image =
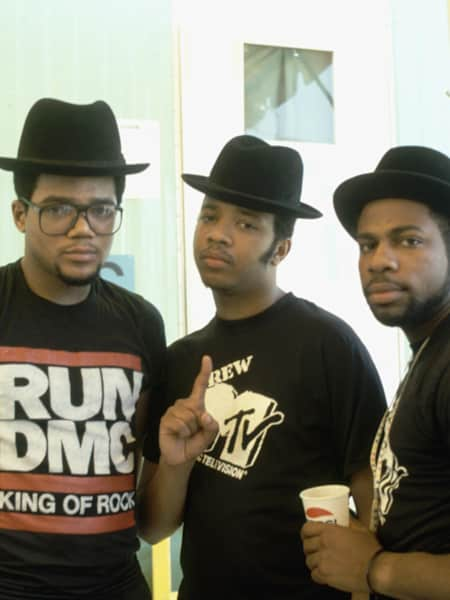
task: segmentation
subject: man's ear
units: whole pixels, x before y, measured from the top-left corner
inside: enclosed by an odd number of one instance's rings
[[[27,211],[25,205],[18,200],[13,201],[11,206],[14,222],[18,230],[23,233],[25,232],[25,224]]]
[[[291,246],[291,239],[283,239],[278,242],[274,252],[270,260],[270,264],[276,266],[281,263],[282,260],[286,257],[290,250]]]

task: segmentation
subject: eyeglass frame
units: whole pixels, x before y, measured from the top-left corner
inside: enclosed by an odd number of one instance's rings
[[[114,231],[110,233],[98,233],[92,226],[89,220],[88,213],[87,214],[88,209],[96,205],[95,203],[85,206],[78,206],[70,202],[55,203],[55,204],[66,205],[70,206],[75,209],[76,213],[70,225],[65,232],[57,233],[49,233],[43,230],[41,222],[42,211],[52,205],[41,206],[24,197],[20,196],[17,198],[27,206],[34,209],[38,213],[39,225],[41,232],[48,236],[55,237],[62,235],[66,235],[70,230],[74,228],[78,221],[81,213],[83,215],[89,227],[94,234],[103,237],[111,236],[118,232],[122,224],[123,214],[123,207],[116,205],[112,205],[116,212],[120,213],[120,222],[118,228]]]

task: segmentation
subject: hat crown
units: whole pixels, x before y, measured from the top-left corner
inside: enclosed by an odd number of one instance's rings
[[[31,108],[25,120],[18,148],[18,158],[45,161],[103,162],[116,161],[124,163],[117,123],[110,107],[104,102],[99,100],[90,104],[78,105],[50,98],[43,98],[35,103]]]
[[[427,147],[417,146],[400,146],[389,149],[381,159],[375,171],[379,171],[392,170],[412,173],[441,179],[450,184],[450,160],[448,156],[436,150]]]
[[[241,135],[234,138],[224,146],[211,171],[209,178],[211,183],[231,189],[236,189],[243,193],[255,196],[271,198],[283,205],[295,204],[299,203],[301,194],[303,174],[303,165],[300,155],[291,148],[270,145],[261,139],[247,135]]]
[[[398,146],[386,151],[373,172],[355,176],[341,183],[334,192],[334,207],[338,218],[346,230],[355,238],[356,234],[358,219],[365,205],[369,202],[386,198],[399,198],[419,202],[428,206],[438,213],[450,218],[450,158],[441,152],[431,148],[420,146]]]
[[[217,157],[208,177],[185,173],[181,176],[187,184],[217,200],[231,203],[254,210],[302,218],[317,218],[321,216],[320,211],[300,201],[303,176],[303,164],[299,153],[292,148],[281,146],[273,146],[261,139],[250,135],[239,135],[227,142]]]
[[[75,104],[52,98],[42,98],[33,104],[26,117],[19,142],[17,158],[0,157],[0,168],[10,171],[80,176],[119,176],[141,172],[147,167],[149,163],[127,164],[122,154],[119,130],[114,114],[109,105],[101,100],[88,104]]]
[[[120,161],[125,162],[121,151],[120,138],[116,120],[109,106],[101,100],[88,104],[77,105],[50,98],[42,98],[31,107],[24,124],[17,154],[18,158],[54,161],[75,161],[79,162],[106,161]]]

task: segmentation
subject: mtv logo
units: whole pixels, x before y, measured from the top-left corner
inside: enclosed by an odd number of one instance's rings
[[[276,410],[277,402],[273,399],[258,393],[246,391],[239,395],[230,384],[219,384],[207,390],[205,398],[206,409],[215,419],[219,425],[219,432],[210,448],[205,452],[210,453],[217,444],[220,438],[225,438],[225,442],[219,458],[241,468],[247,468],[253,465],[260,451],[269,428],[280,423],[284,420],[284,414]]]

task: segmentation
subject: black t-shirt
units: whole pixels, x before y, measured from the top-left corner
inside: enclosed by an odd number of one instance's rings
[[[384,396],[378,375],[366,350],[352,330],[341,320],[311,303],[288,294],[262,313],[244,320],[226,321],[215,318],[203,329],[174,343],[169,350],[168,373],[168,398],[170,403],[189,394],[203,354],[211,355],[214,367],[206,397],[207,408],[220,423],[220,431],[212,446],[199,457],[191,475],[185,510],[181,563],[184,577],[179,594],[180,600],[200,600],[214,598],[291,600],[301,598],[348,598],[346,594],[313,583],[304,562],[299,531],[305,519],[298,493],[306,487],[326,483],[348,482],[352,474],[369,465],[369,451],[376,427],[385,409]],[[147,459],[157,460],[157,448],[146,447]]]
[[[156,389],[165,356],[164,328],[159,312],[141,297],[100,279],[96,280],[87,299],[79,304],[68,306],[57,305],[35,295],[27,285],[18,262],[0,268],[0,588],[5,598],[80,598],[90,593],[97,595],[123,590],[139,576],[134,553],[138,546],[135,521],[135,405],[142,391]]]
[[[435,554],[450,553],[450,317],[447,317],[435,330],[419,358],[405,387],[392,422],[389,439],[390,450],[386,455],[383,467],[382,490],[382,505],[385,509],[378,532],[380,542],[388,551],[405,552],[421,551]]]

